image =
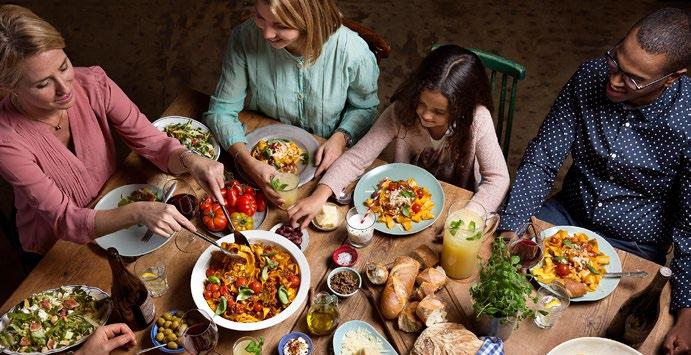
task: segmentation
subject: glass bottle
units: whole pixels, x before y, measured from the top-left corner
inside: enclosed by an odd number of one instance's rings
[[[337,326],[339,319],[338,302],[338,298],[334,295],[324,292],[319,292],[314,298],[307,314],[307,322],[308,328],[313,335],[324,335],[328,334]]]
[[[111,247],[107,249],[108,258],[112,273],[112,278],[111,295],[113,302],[113,316],[118,322],[122,322],[128,325],[134,331],[145,329],[155,320],[155,307],[152,297],[141,280],[126,269],[116,248]]]

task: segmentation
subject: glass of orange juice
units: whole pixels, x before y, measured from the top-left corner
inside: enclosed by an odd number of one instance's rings
[[[458,200],[450,205],[444,227],[443,244],[441,256],[441,264],[448,276],[454,279],[466,279],[475,272],[478,262],[477,257],[482,243],[486,236],[494,232],[499,222],[499,215],[495,212],[487,212],[486,208],[479,203],[469,200]]]

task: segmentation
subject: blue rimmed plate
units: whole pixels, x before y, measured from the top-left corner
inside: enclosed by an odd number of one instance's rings
[[[569,235],[573,235],[577,233],[582,233],[588,236],[589,239],[595,239],[599,245],[599,250],[610,258],[610,263],[604,266],[607,272],[622,272],[622,267],[620,259],[615,249],[602,237],[596,233],[587,229],[573,226],[555,226],[541,232],[541,236],[545,240],[557,233],[560,229],[566,231]],[[601,281],[595,291],[589,292],[580,297],[571,298],[570,302],[577,302],[594,301],[602,299],[606,297],[614,291],[620,282],[620,278],[608,278],[604,277]],[[540,283],[542,286],[549,287],[547,284]],[[539,267],[543,264],[541,262],[535,267]]]
[[[432,213],[435,217],[429,220],[424,220],[420,222],[413,222],[411,229],[407,231],[397,222],[393,229],[388,228],[384,222],[375,222],[375,229],[383,233],[395,235],[408,235],[417,233],[434,224],[437,219],[443,211],[445,196],[440,183],[433,175],[424,169],[414,165],[402,163],[392,163],[377,167],[368,172],[360,179],[355,188],[353,196],[354,205],[357,209],[359,214],[363,214],[368,210],[364,203],[372,194],[381,180],[387,178],[394,180],[406,180],[410,178],[415,179],[418,185],[427,188],[432,196],[432,200],[434,203]]]
[[[387,354],[398,354],[390,343],[368,323],[360,320],[351,320],[338,327],[333,336],[333,353],[336,355],[341,355],[343,339],[346,333],[352,330],[363,329],[368,332],[381,343],[383,352]]]

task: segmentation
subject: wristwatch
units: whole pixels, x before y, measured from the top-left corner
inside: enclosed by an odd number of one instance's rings
[[[344,129],[342,128],[338,128],[334,131],[336,132],[340,132],[345,136],[346,140],[346,146],[349,147],[352,145],[352,137],[350,133]]]

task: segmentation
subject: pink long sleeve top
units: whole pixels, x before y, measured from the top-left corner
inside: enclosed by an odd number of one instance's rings
[[[478,106],[475,111],[471,128],[471,142],[466,161],[458,165],[453,164],[455,158],[451,156],[455,150],[444,149],[448,142],[445,136],[439,140],[434,140],[427,129],[417,124],[411,127],[403,127],[396,117],[395,102],[383,112],[368,133],[353,147],[336,160],[321,179],[319,184],[326,184],[337,196],[348,185],[364,172],[391,141],[395,144],[394,161],[418,165],[429,171],[439,179],[475,192],[472,200],[481,204],[489,211],[495,211],[500,205],[509,189],[510,180],[507,167],[493,127],[492,114],[483,106]]]
[[[157,130],[100,67],[76,68],[73,89],[75,104],[67,110],[74,152],[69,149],[56,138],[47,125],[28,119],[16,110],[7,96],[0,104],[0,175],[13,186],[17,216],[16,221],[23,250],[44,255],[59,238],[79,243],[89,243],[94,237],[96,211],[85,207],[95,198],[106,181],[116,169],[116,148],[113,134],[118,133],[132,149],[155,164],[160,169],[166,171],[170,154],[174,151],[182,148],[181,144]]]

